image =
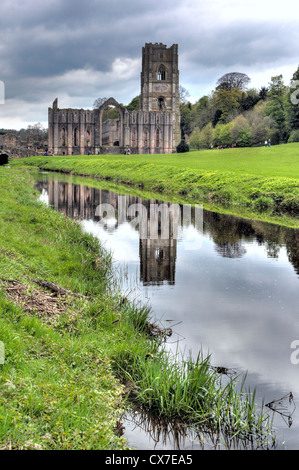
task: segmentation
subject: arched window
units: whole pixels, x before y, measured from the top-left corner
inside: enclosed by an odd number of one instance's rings
[[[164,97],[159,97],[158,100],[158,107],[160,111],[163,111],[165,108],[165,102]]]
[[[160,130],[159,127],[156,131],[156,147],[160,147]]]
[[[164,65],[160,65],[159,69],[158,70],[157,79],[160,80],[165,80],[166,78],[166,73]]]
[[[61,133],[61,144],[63,147],[66,146],[66,132],[65,128],[62,128]]]
[[[149,135],[147,129],[144,129],[143,136],[143,147],[148,148],[149,144]]]
[[[79,146],[79,132],[78,128],[75,128],[74,131],[74,146]]]
[[[90,132],[88,129],[86,132],[86,144],[87,146],[91,146],[91,141]]]

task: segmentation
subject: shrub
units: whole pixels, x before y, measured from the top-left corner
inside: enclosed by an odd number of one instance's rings
[[[254,200],[253,205],[254,209],[258,211],[258,212],[262,212],[265,211],[270,208],[273,207],[273,202],[272,198],[263,196],[261,196]]]
[[[177,153],[182,153],[189,152],[189,146],[183,138],[177,147]]]
[[[299,142],[299,129],[297,129],[292,131],[288,140],[288,144],[289,143]]]
[[[298,215],[299,213],[299,196],[297,195],[291,195],[283,200],[280,205],[280,208],[282,212],[290,213],[290,214],[294,215]]]

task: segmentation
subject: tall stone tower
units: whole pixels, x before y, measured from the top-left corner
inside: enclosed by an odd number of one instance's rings
[[[178,51],[178,45],[174,44],[169,48],[165,45],[161,43],[147,43],[142,49],[141,95],[140,104],[141,111],[152,112],[163,112],[172,114],[173,124],[173,149],[177,146],[181,140],[180,123],[179,88]]]

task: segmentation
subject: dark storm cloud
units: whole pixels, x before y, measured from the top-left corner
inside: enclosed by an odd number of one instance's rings
[[[154,12],[153,1],[143,1],[119,2],[119,0],[101,1],[91,1],[65,0],[61,2],[37,2],[32,0],[25,2],[28,8],[23,8],[21,3],[14,7],[10,2],[5,2],[1,7],[2,13],[0,23],[0,27],[4,37],[4,60],[9,60],[13,71],[19,78],[30,76],[47,76],[51,74],[59,74],[66,70],[90,66],[103,71],[108,71],[115,56],[125,56],[136,57],[140,52],[140,46],[144,41],[144,33],[147,29],[150,38],[159,21],[164,22],[164,15],[170,6],[175,7],[177,2],[165,2],[159,10],[159,15]],[[145,24],[146,18],[150,19],[151,15],[156,19],[155,25]]]
[[[228,71],[260,72],[276,64],[286,65],[290,62],[297,64],[297,56],[298,32],[290,9],[289,19],[283,9],[284,19],[280,19],[279,11],[271,21],[263,13],[256,14],[253,7],[244,1],[242,5],[234,0],[223,2],[219,0],[204,1],[196,0],[132,0],[128,1],[114,0],[107,1],[99,0],[46,0],[42,2],[35,0],[2,0],[0,6],[0,77],[5,83],[7,105],[6,112],[11,108],[11,116],[22,103],[39,103],[36,121],[46,119],[48,102],[58,96],[69,97],[82,97],[82,102],[74,103],[85,107],[84,96],[91,100],[99,96],[113,96],[126,104],[138,93],[140,85],[141,49],[146,42],[162,42],[168,46],[179,43],[179,63],[181,84],[191,88],[193,96],[200,96],[203,88],[212,90],[218,78]],[[275,10],[275,5],[269,0],[272,6],[271,13]],[[41,116],[40,111],[44,106],[45,114]],[[0,119],[5,109],[0,108]],[[15,101],[13,108],[10,99]]]

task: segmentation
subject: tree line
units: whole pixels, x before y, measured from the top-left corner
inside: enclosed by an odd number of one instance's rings
[[[299,92],[299,67],[294,73],[289,85],[284,84],[283,75],[273,76],[267,87],[262,87],[261,89],[249,88],[250,78],[245,74],[233,72],[225,74],[217,81],[216,88],[211,93],[200,98],[194,105],[187,100],[188,92],[182,93],[180,105],[181,115],[181,133],[182,141],[179,147],[186,152],[188,145],[195,149],[203,149],[215,147],[229,147],[234,146],[243,147],[264,145],[265,140],[271,140],[272,144],[291,142],[299,142],[299,106],[297,96]]]

